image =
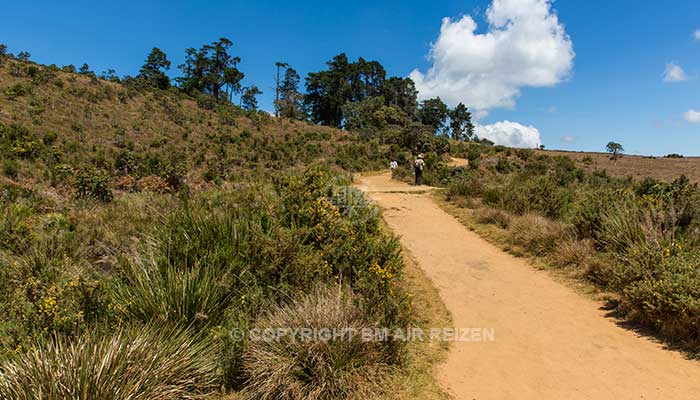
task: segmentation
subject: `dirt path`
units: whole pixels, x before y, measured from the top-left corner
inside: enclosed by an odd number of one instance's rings
[[[438,289],[452,316],[455,328],[494,328],[495,341],[453,343],[446,362],[437,369],[438,379],[456,399],[687,399],[700,398],[700,362],[686,360],[679,353],[664,350],[663,346],[616,325],[614,320],[607,318],[599,303],[579,295],[528,264],[500,250],[470,231],[436,205],[429,195],[414,187],[391,180],[389,174],[361,177],[358,186],[384,209],[384,218]]]

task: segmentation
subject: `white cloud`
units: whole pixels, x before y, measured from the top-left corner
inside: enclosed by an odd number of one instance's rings
[[[663,77],[664,82],[670,83],[686,81],[688,78],[685,72],[680,65],[675,62],[666,63],[666,67],[664,73],[664,79]]]
[[[421,99],[439,96],[452,107],[460,102],[476,110],[487,111],[494,108],[512,108],[522,87],[549,87],[559,83],[568,77],[573,65],[574,54],[572,42],[551,6],[551,0],[493,0],[487,11],[488,31],[484,33],[476,33],[477,25],[473,18],[467,15],[457,20],[443,18],[439,37],[432,45],[429,57],[433,64],[425,74],[416,69],[410,75],[416,84]]]
[[[540,133],[537,128],[530,126],[525,126],[516,122],[511,122],[507,121],[498,122],[488,125],[481,125],[477,124],[475,127],[475,132],[478,137],[488,139],[497,144],[511,147],[526,148],[533,148],[538,147],[541,143]]]
[[[562,142],[568,143],[572,143],[576,141],[578,137],[570,135],[565,135],[560,138]]]
[[[700,111],[691,109],[684,113],[684,118],[687,122],[694,123],[700,123]]]
[[[694,40],[696,41],[700,41],[700,29],[698,29],[694,31],[692,35]]]
[[[547,110],[547,112],[552,113],[558,112],[557,111],[557,107],[555,106],[550,106]]]

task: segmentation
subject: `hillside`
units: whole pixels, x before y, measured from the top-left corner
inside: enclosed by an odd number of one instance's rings
[[[322,159],[349,170],[371,169],[384,164],[388,158],[376,143],[368,143],[339,130],[288,119],[275,121],[265,112],[245,111],[229,103],[214,103],[205,97],[193,98],[174,88],[167,90],[134,90],[117,83],[8,58],[0,67],[0,124],[13,131],[2,145],[4,153],[2,167],[3,175],[16,180],[49,181],[55,183],[63,172],[89,166],[102,169],[112,176],[128,175],[140,178],[151,175],[160,176],[167,180],[172,173],[181,174],[183,180],[191,185],[200,186],[265,170],[298,166]]]
[[[137,88],[4,56],[0,65],[0,292],[0,398],[33,399],[97,398],[102,399],[147,398],[220,398],[234,392],[237,398],[278,398],[283,391],[296,398],[337,398],[381,394],[384,390],[378,383],[385,379],[396,383],[392,391],[415,390],[399,371],[424,350],[386,342],[334,341],[322,348],[303,342],[282,346],[237,335],[255,326],[280,329],[290,326],[334,328],[405,327],[415,319],[399,241],[381,229],[379,213],[350,184],[350,172],[378,169],[406,150],[355,134],[290,119],[274,119],[264,112],[249,111],[203,94],[191,96],[177,89]],[[420,377],[432,383],[428,360]],[[109,364],[109,371],[95,376],[95,370]],[[146,358],[152,361],[141,368],[132,368]],[[62,374],[68,364],[76,374]]]
[[[632,177],[638,180],[650,177],[663,181],[673,181],[681,175],[686,175],[692,183],[700,183],[700,157],[671,158],[667,157],[649,157],[633,155],[625,155],[616,161],[611,159],[610,154],[594,152],[580,152],[547,150],[538,152],[553,156],[564,156],[569,157],[577,161],[589,171],[598,170],[605,170],[613,176],[622,178]]]

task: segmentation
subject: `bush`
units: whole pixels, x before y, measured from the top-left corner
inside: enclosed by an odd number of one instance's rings
[[[630,317],[636,320],[658,328],[663,335],[674,340],[681,340],[700,351],[700,327],[698,323],[700,317],[700,253],[696,250],[684,251],[682,247],[677,245],[673,245],[665,250],[665,254],[661,261],[648,270],[642,279],[630,284],[623,292],[623,308],[630,312]]]
[[[188,331],[178,331],[162,326],[153,326],[146,328],[119,329],[113,334],[88,334],[71,339],[57,338],[19,355],[0,365],[0,397],[5,399],[28,400],[32,399],[55,400],[73,399],[78,400],[119,400],[128,399],[141,400],[195,398],[214,393],[217,388],[216,346],[211,343],[198,339]]]
[[[355,296],[347,289],[331,286],[317,288],[312,292],[266,314],[256,321],[253,332],[264,332],[269,329],[273,330],[309,328],[318,332],[323,329],[339,332],[357,332],[351,337],[347,335],[341,338],[314,338],[306,340],[298,336],[288,335],[276,340],[253,340],[244,353],[244,367],[248,378],[243,393],[246,399],[316,399],[367,398],[378,388],[376,384],[386,366],[383,361],[385,357],[381,342],[363,340],[359,333],[364,328],[373,328],[373,324],[363,316],[367,314],[357,307]]]
[[[19,173],[19,166],[15,160],[8,159],[4,159],[2,167],[4,175],[10,178],[15,179],[18,177]]]
[[[492,204],[499,204],[502,208],[521,215],[530,212],[537,212],[554,219],[559,218],[569,204],[571,196],[570,191],[565,188],[558,185],[553,178],[546,176],[536,176],[532,178],[526,178],[521,176],[512,178],[511,182],[507,186],[503,186],[496,188],[498,193],[485,200]]]
[[[77,173],[75,185],[77,192],[76,194],[78,198],[93,198],[105,202],[109,202],[113,200],[113,194],[111,186],[109,174],[105,171],[92,168],[83,168]]]
[[[483,207],[475,210],[475,216],[478,222],[483,223],[490,224],[494,224],[498,226],[503,229],[507,229],[512,221],[512,215],[505,211],[488,207]]]
[[[555,251],[560,241],[564,240],[567,236],[568,230],[561,224],[541,216],[533,214],[527,214],[522,216],[514,218],[508,229],[509,235],[509,239],[512,243],[523,247],[531,253],[535,255],[541,256],[549,254]]]
[[[603,221],[606,214],[610,212],[613,207],[627,196],[625,193],[608,187],[601,187],[599,188],[586,190],[582,196],[578,199],[572,207],[571,220],[573,226],[575,226],[580,238],[591,238],[598,244],[603,226]]]

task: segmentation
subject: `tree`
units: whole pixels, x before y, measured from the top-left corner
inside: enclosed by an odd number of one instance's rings
[[[169,70],[171,63],[167,58],[166,54],[156,47],[154,47],[149,54],[144,64],[141,68],[138,78],[142,79],[147,82],[152,87],[164,90],[170,88],[170,79],[164,71]]]
[[[465,104],[459,103],[454,109],[449,112],[450,124],[453,139],[460,141],[463,140],[468,140],[472,138],[474,134],[474,126],[471,120],[471,114]]]
[[[624,152],[624,149],[622,145],[618,143],[611,141],[606,146],[606,151],[612,154],[611,159],[615,161],[620,157],[622,152]]]
[[[198,92],[211,95],[218,100],[226,95],[230,101],[234,93],[239,93],[241,89],[240,83],[245,75],[236,67],[240,62],[240,58],[229,55],[229,50],[233,43],[224,37],[213,43],[202,46],[199,50],[192,48],[187,49],[185,62],[178,67],[183,71],[184,76],[176,79],[184,91],[189,93]]]
[[[283,79],[279,87],[279,99],[276,103],[275,108],[279,116],[286,118],[297,119],[303,119],[303,96],[298,89],[300,78],[297,72],[292,68],[287,66]]]
[[[109,69],[107,70],[102,72],[100,76],[101,79],[106,80],[113,82],[118,82],[120,81],[118,76],[116,75],[116,71],[113,69]]]
[[[258,105],[257,102],[257,96],[262,93],[257,86],[253,85],[245,89],[241,97],[241,107],[246,110],[253,110],[253,111],[257,110]]]
[[[96,77],[95,73],[92,71],[87,63],[85,63],[79,68],[78,72],[79,74],[92,77]]]
[[[29,52],[23,51],[17,54],[17,59],[21,61],[29,61],[31,55]]]
[[[416,118],[418,106],[417,96],[418,92],[413,81],[409,78],[404,78],[392,77],[387,80],[384,83],[382,92],[386,102],[386,105],[395,107],[401,110],[412,119]]]
[[[323,71],[308,74],[306,81],[307,94],[303,100],[309,111],[311,120],[321,124],[338,127],[342,126],[342,106],[348,102],[359,102],[371,97],[375,97],[381,95],[384,80],[386,74],[384,68],[377,61],[367,61],[360,57],[356,63],[350,63],[346,55],[342,52],[327,63],[328,69]]]
[[[448,114],[448,106],[438,97],[425,100],[421,103],[421,109],[417,112],[421,123],[433,127],[435,131],[439,131],[444,127]]]
[[[385,99],[380,96],[378,97],[371,97],[359,102],[348,102],[342,106],[343,114],[344,128],[348,130],[369,131],[382,129],[389,125],[407,126],[411,120],[399,109],[395,107],[385,105]]]
[[[0,44],[0,65],[2,64],[4,60],[8,55],[7,50],[7,46],[3,44]]]
[[[278,105],[280,104],[280,71],[289,67],[289,64],[281,62],[276,62],[275,65],[276,65],[275,94],[275,116],[278,117],[280,116],[280,110]]]

